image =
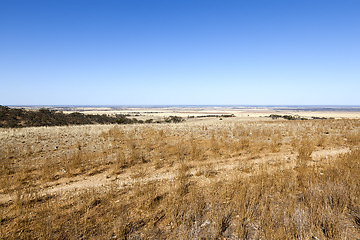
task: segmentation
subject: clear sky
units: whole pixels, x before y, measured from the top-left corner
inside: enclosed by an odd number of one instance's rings
[[[0,105],[134,105],[203,104],[207,105],[226,104],[243,105],[247,104],[262,105],[360,105],[360,0],[354,0],[195,0],[26,0],[0,0]]]

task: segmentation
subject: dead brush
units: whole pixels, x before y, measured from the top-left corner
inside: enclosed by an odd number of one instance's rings
[[[304,138],[299,144],[297,147],[298,153],[296,164],[299,167],[303,167],[307,165],[307,164],[311,159],[311,155],[314,150],[314,145],[313,141],[308,138]]]
[[[40,198],[40,195],[37,188],[32,187],[28,186],[22,186],[21,184],[16,188],[15,192],[15,196],[14,203],[16,208],[19,212],[19,214],[21,214],[25,212],[27,212],[32,208],[33,208],[36,203]]]
[[[243,137],[239,139],[236,143],[236,149],[239,150],[245,150],[249,148],[250,146],[250,141],[249,137]]]
[[[210,145],[211,152],[212,152],[215,157],[219,155],[220,155],[220,146],[218,137],[215,137],[215,133],[213,132],[211,136]]]
[[[176,192],[181,196],[185,195],[188,191],[189,185],[189,178],[188,174],[189,166],[182,162],[179,166],[177,171],[176,184]]]
[[[350,131],[346,132],[345,136],[346,142],[349,144],[347,145],[354,146],[359,146],[360,144],[360,130],[356,130],[358,131]]]
[[[69,177],[80,174],[81,173],[84,171],[84,164],[86,161],[86,156],[81,150],[77,150],[77,151],[73,153],[65,159],[63,164],[63,168],[67,176]]]
[[[152,157],[152,161],[154,165],[154,168],[155,170],[160,169],[163,167],[164,167],[164,159],[162,158],[160,153],[154,153]]]
[[[206,158],[205,153],[206,149],[204,149],[204,143],[203,141],[192,138],[190,141],[190,159],[193,161],[198,161],[205,160]]]
[[[315,143],[316,141],[316,146],[321,147],[325,147],[327,142],[327,138],[325,137],[323,133],[319,133],[319,134],[316,138]]]
[[[136,199],[136,201],[140,203],[137,207],[141,210],[153,210],[160,204],[163,199],[165,195],[161,194],[156,183],[148,182],[150,183],[142,184],[137,184],[133,187],[134,191],[134,196]]]
[[[273,154],[274,153],[280,152],[280,150],[282,143],[282,139],[281,135],[277,134],[277,135],[272,136],[270,144],[270,150]]]
[[[145,154],[140,144],[139,146],[134,140],[131,140],[128,144],[130,153],[129,160],[129,165],[132,166],[139,163],[146,163],[147,161],[146,155]]]
[[[58,174],[60,168],[59,164],[54,161],[51,160],[53,159],[47,159],[47,160],[41,167],[41,177],[45,182],[57,180],[60,176]]]
[[[355,228],[357,228],[360,232],[360,211],[359,207],[355,207],[354,205],[350,203],[348,206],[348,212],[349,214],[352,218],[352,222]]]
[[[115,156],[114,162],[112,168],[112,172],[113,174],[117,174],[121,173],[122,170],[126,168],[130,166],[130,165],[129,161],[127,157],[124,149],[118,149],[118,150]]]
[[[175,148],[176,154],[175,152],[176,157],[176,161],[182,163],[186,159],[189,154],[189,148],[186,143],[182,140],[180,140],[180,142],[176,144]]]
[[[14,167],[13,167],[15,162],[13,158],[14,157],[9,157],[9,154],[8,156],[7,151],[1,151],[0,154],[0,175],[3,176],[9,175],[13,173],[14,173]]]

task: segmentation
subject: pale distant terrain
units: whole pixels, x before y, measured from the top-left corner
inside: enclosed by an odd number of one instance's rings
[[[158,106],[152,107],[148,106],[124,107],[107,107],[85,106],[63,107],[51,106],[46,108],[62,111],[66,113],[78,112],[86,114],[106,114],[110,115],[123,114],[127,114],[138,118],[144,120],[152,118],[158,120],[168,116],[174,115],[186,118],[190,116],[219,115],[226,114],[234,114],[236,118],[232,118],[231,121],[238,121],[266,117],[272,114],[287,115],[296,115],[307,118],[316,117],[334,118],[338,119],[345,118],[352,119],[360,118],[360,106],[277,106],[199,106]],[[38,109],[41,107],[23,107],[26,109]],[[199,119],[194,119],[191,121],[199,121]]]
[[[0,128],[0,238],[5,239],[360,239],[360,107],[242,107],[214,106],[172,107],[48,107],[66,113],[79,112],[87,114],[121,114],[144,121],[143,123],[11,128]],[[160,120],[170,116],[180,116],[185,120],[177,123],[160,122],[145,123],[147,119]],[[292,116],[290,120],[275,116]],[[33,110],[41,107],[26,107]]]

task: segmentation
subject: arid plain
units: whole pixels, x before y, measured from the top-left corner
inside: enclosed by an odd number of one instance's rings
[[[159,123],[11,128],[0,129],[0,227],[1,239],[226,239],[360,239],[360,112],[359,108],[247,107],[125,107],[120,108],[71,107],[56,109],[66,112],[79,112],[93,114],[124,114],[144,121],[150,119],[155,122],[169,116],[181,116],[185,121],[178,123]],[[293,120],[285,120],[282,116],[295,116]]]

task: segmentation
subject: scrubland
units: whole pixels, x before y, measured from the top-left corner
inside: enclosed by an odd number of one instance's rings
[[[342,119],[296,121],[270,120],[266,121],[219,121],[170,124],[122,125],[99,125],[10,129],[0,129],[0,235],[2,239],[360,239],[360,120]]]

